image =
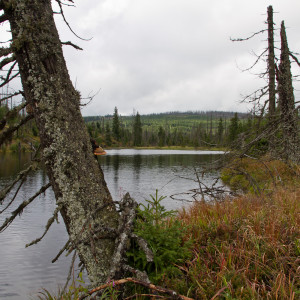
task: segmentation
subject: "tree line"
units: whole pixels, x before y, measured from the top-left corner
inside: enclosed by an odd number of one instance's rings
[[[227,146],[234,142],[241,133],[248,132],[255,122],[252,116],[244,113],[222,112],[184,112],[186,113],[175,112],[159,114],[140,115],[138,111],[135,115],[123,117],[119,115],[117,107],[115,107],[113,115],[108,115],[101,117],[85,117],[89,134],[94,139],[104,147],[164,147],[168,146],[195,147],[222,147]]]

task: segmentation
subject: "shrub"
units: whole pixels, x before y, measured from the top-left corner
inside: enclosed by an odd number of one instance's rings
[[[189,251],[189,247],[192,243],[188,240],[183,240],[187,230],[183,228],[179,220],[175,219],[176,211],[167,211],[161,202],[165,197],[158,197],[158,191],[156,190],[155,197],[150,194],[151,200],[147,200],[147,205],[140,204],[135,225],[135,233],[146,240],[154,255],[154,261],[150,263],[147,262],[145,254],[134,241],[130,250],[127,254],[130,264],[140,270],[146,270],[151,281],[158,284],[165,276],[170,276],[172,277],[180,275],[180,270],[174,265],[184,261],[191,256],[191,251]]]

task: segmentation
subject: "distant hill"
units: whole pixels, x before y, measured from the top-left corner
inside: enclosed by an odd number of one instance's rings
[[[235,112],[221,111],[191,111],[181,112],[175,111],[173,112],[157,113],[141,115],[141,118],[143,125],[152,125],[157,123],[161,123],[165,124],[165,122],[170,122],[170,124],[174,123],[179,124],[176,122],[183,122],[192,124],[192,123],[201,121],[203,122],[211,119],[214,120],[221,118],[224,120],[226,119],[230,119],[234,116]],[[97,122],[103,120],[103,119],[108,120],[112,118],[112,115],[106,115],[104,116],[88,116],[84,117],[85,123],[93,122]],[[129,116],[121,116],[122,122],[128,123],[132,123],[134,116],[133,115]],[[244,113],[238,113],[239,119],[246,119],[250,114]]]

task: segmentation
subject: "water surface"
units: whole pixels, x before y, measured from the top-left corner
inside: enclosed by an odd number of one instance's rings
[[[59,217],[59,224],[55,223],[45,237],[39,244],[26,248],[26,244],[42,235],[46,224],[56,206],[53,191],[49,189],[25,209],[21,216],[17,218],[4,232],[0,233],[0,299],[8,299],[13,300],[30,299],[30,295],[35,295],[42,288],[56,292],[58,285],[63,285],[68,274],[71,257],[62,256],[56,263],[52,264],[51,261],[66,242],[68,238],[63,222]],[[199,170],[219,157],[222,152],[169,150],[142,150],[125,149],[121,150],[108,150],[106,156],[98,157],[98,162],[102,166],[105,178],[114,200],[119,200],[128,191],[139,203],[145,203],[145,199],[149,199],[149,194],[155,194],[155,190],[159,189],[159,195],[167,196],[163,203],[167,209],[178,209],[184,205],[188,205],[193,199],[190,194],[186,194],[187,191],[198,186],[193,173],[196,166]],[[5,154],[0,156],[0,189],[12,181],[20,171],[30,164],[30,154],[20,155]],[[42,186],[49,182],[44,170],[40,169],[31,174],[21,188],[15,201],[0,217],[1,224],[20,203],[30,197]],[[218,175],[214,173],[205,175],[204,181],[207,185]],[[9,197],[1,207],[1,211],[9,201]]]

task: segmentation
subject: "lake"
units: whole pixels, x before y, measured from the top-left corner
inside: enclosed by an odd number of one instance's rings
[[[29,299],[35,295],[43,288],[56,292],[59,285],[64,285],[69,269],[71,258],[62,255],[56,263],[52,264],[51,261],[68,240],[67,234],[61,217],[58,224],[53,224],[43,241],[26,249],[24,245],[42,235],[47,222],[55,208],[55,201],[53,192],[49,189],[29,206],[23,212],[4,232],[0,233],[0,299],[7,299],[14,300]],[[108,150],[106,155],[97,158],[103,170],[106,181],[114,200],[119,200],[127,192],[140,203],[146,203],[145,199],[150,199],[149,194],[154,194],[157,188],[160,195],[167,196],[163,201],[163,205],[168,209],[179,209],[190,204],[196,197],[189,191],[198,187],[194,173],[194,167],[199,170],[219,158],[223,152],[209,151],[157,150],[144,150],[123,149],[119,150]],[[24,169],[30,162],[30,154],[15,155],[11,154],[0,154],[0,189],[13,180],[20,170]],[[30,175],[20,190],[15,202],[4,212],[0,216],[1,224],[20,203],[30,197],[42,186],[48,182],[47,176],[41,168]],[[214,172],[205,175],[203,182],[208,185],[219,175]],[[0,208],[2,210],[9,201],[9,197]]]

